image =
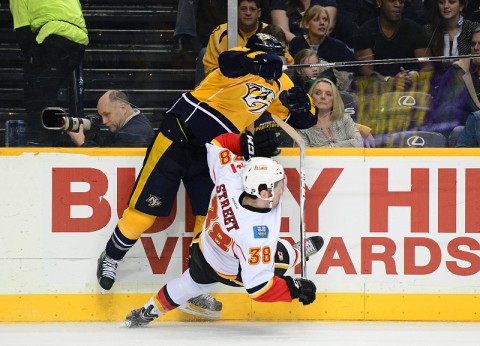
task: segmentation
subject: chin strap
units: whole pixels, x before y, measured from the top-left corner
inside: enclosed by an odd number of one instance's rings
[[[273,207],[274,193],[273,189],[272,191],[269,191],[271,195],[268,199],[265,199],[263,198],[259,195],[256,196],[262,200],[270,202],[269,203],[269,208],[272,209]]]

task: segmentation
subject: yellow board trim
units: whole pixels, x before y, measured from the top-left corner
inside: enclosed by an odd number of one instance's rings
[[[480,313],[478,309],[480,296],[475,294],[374,294],[352,293],[320,293],[313,304],[304,306],[297,301],[290,303],[262,303],[251,300],[246,293],[213,294],[223,305],[220,320],[346,320],[403,321],[461,321],[480,322]],[[61,322],[84,321],[122,321],[131,310],[143,306],[153,294],[55,294],[33,295],[0,295],[0,322]],[[189,321],[202,319],[174,309],[158,319],[164,321]]]
[[[400,156],[405,157],[411,157],[438,156],[445,157],[468,156],[472,156],[476,157],[480,156],[480,148],[400,148],[306,148],[306,156],[357,156],[364,157],[396,157]],[[299,156],[299,148],[281,148],[281,152],[280,156]]]
[[[480,148],[423,148],[419,149],[407,148],[307,148],[305,152],[307,156],[480,156]],[[76,154],[92,156],[145,156],[147,148],[0,148],[0,156],[19,156],[26,153],[37,155],[44,153]],[[281,156],[298,156],[300,152],[299,148],[282,148]]]
[[[449,157],[462,156],[480,156],[480,148],[379,148],[306,148],[306,156],[368,156],[372,157],[395,156],[415,157],[416,156],[445,156]],[[28,147],[24,148],[0,148],[0,156],[19,156],[23,154],[29,154],[38,155],[44,153],[53,153],[78,154],[92,156],[137,156],[144,157],[146,153],[146,148],[31,148]],[[299,148],[288,148],[281,148],[281,152],[280,156],[299,156]]]
[[[0,148],[0,156],[19,156],[23,154],[30,154],[37,155],[45,153],[51,153],[76,154],[92,156],[139,156],[143,157],[146,153],[147,148],[44,148],[17,147],[13,148]]]

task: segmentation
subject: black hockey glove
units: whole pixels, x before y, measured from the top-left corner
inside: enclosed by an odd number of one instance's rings
[[[289,276],[283,276],[282,278],[286,281],[291,293],[291,298],[294,299],[298,298],[303,305],[307,305],[315,301],[316,295],[316,288],[315,284],[311,281],[306,279],[300,278],[293,278]]]
[[[304,89],[298,86],[295,86],[290,89],[286,91],[282,91],[279,96],[280,100],[285,107],[289,109],[290,112],[294,113],[298,112],[303,113],[309,111],[311,107],[311,103],[309,98],[307,94]]]
[[[257,75],[267,80],[278,80],[283,73],[282,69],[283,63],[280,57],[274,54],[258,54],[253,57],[254,58],[248,57],[245,63],[245,66],[248,72],[249,73]]]
[[[246,131],[240,136],[240,140],[242,155],[247,162],[251,157],[270,157],[279,155],[280,151],[278,148],[278,141],[277,137],[276,132],[270,129],[264,129],[256,131],[252,136],[252,132]]]

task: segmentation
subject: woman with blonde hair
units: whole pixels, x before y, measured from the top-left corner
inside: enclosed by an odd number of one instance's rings
[[[349,49],[345,43],[328,35],[328,29],[330,22],[330,18],[328,13],[324,7],[315,4],[306,11],[302,19],[301,25],[305,30],[307,34],[297,36],[292,39],[289,44],[289,51],[294,56],[303,49],[310,48],[314,50],[319,58],[331,62],[337,62],[350,61],[354,60],[354,53]],[[354,68],[342,68],[350,71],[354,72]]]
[[[271,0],[270,7],[272,22],[282,27],[286,35],[287,41],[288,43],[293,37],[304,34],[300,24],[305,11],[312,6],[316,5],[320,5],[325,7],[329,14],[330,22],[329,32],[331,32],[335,26],[337,14],[337,7],[336,0]]]
[[[307,147],[363,147],[363,140],[361,135],[350,115],[345,114],[343,101],[337,88],[331,80],[324,78],[320,78],[314,82],[309,92],[318,111],[317,116],[318,117],[317,124],[310,128],[297,131],[305,141]]]

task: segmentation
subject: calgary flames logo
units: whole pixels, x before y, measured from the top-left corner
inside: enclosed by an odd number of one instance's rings
[[[274,91],[264,86],[252,83],[246,83],[248,88],[247,93],[243,98],[249,109],[252,113],[263,113],[273,100],[275,96]]]

